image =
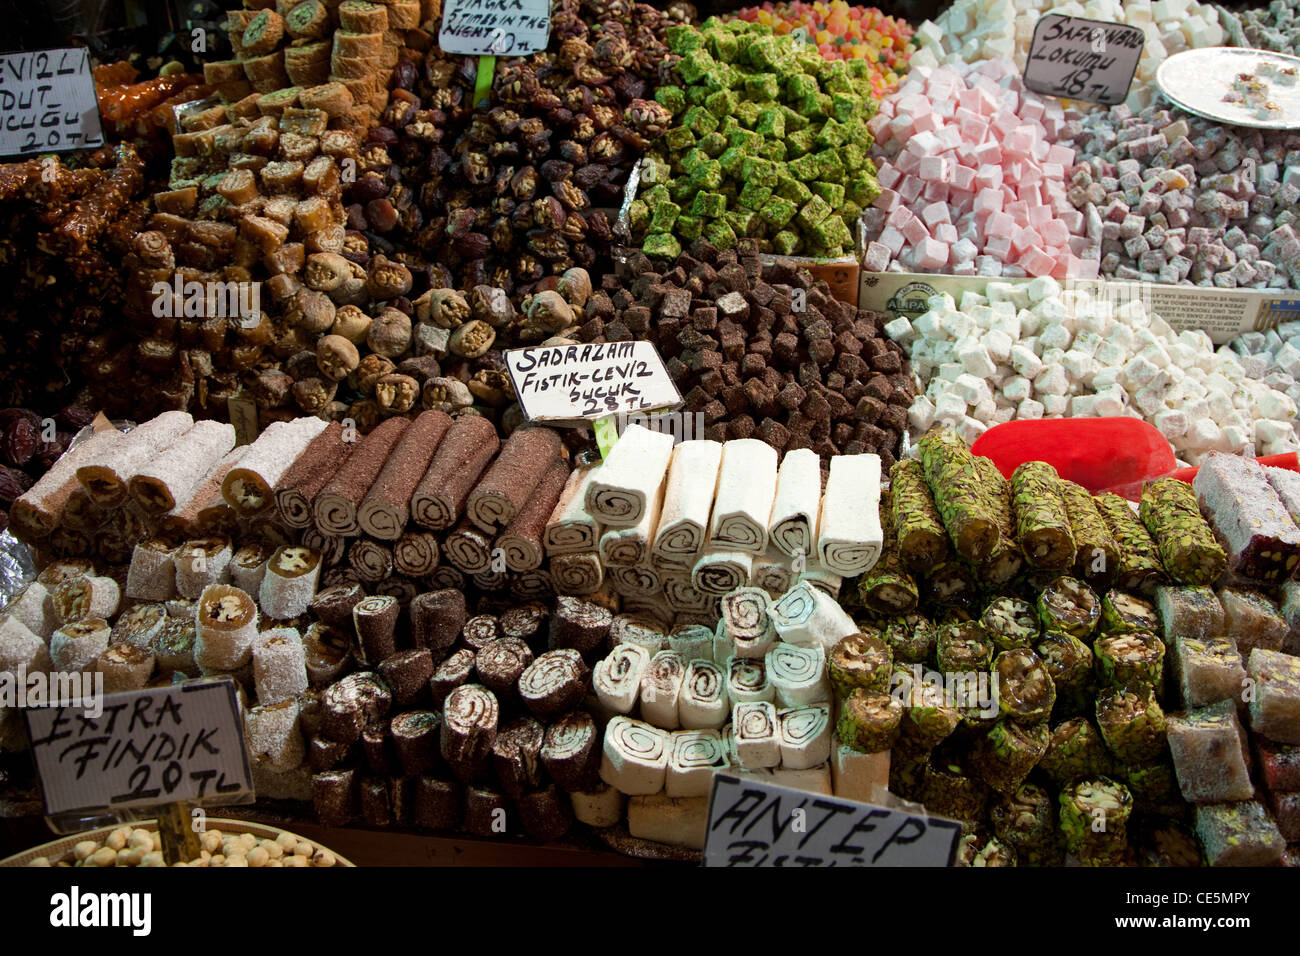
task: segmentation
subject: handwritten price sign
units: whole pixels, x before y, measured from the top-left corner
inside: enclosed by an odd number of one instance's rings
[[[102,145],[104,140],[88,53],[83,47],[0,54],[0,155],[6,156],[94,148]]]
[[[522,348],[506,352],[505,359],[518,399],[530,421],[573,422],[629,413],[657,410],[680,405],[681,397],[656,349],[649,342],[613,342],[600,344]]]
[[[550,0],[447,0],[443,12],[442,24],[439,35],[439,45],[444,52],[465,55],[520,56],[546,48],[550,30]]]
[[[1112,105],[1124,102],[1144,48],[1145,34],[1138,27],[1047,13],[1039,19],[1035,28],[1023,77],[1028,88],[1041,94]]]

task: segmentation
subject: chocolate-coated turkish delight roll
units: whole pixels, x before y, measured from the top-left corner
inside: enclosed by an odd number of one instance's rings
[[[511,595],[517,599],[530,601],[537,600],[553,600],[556,595],[556,587],[550,571],[544,568],[539,568],[509,575],[509,588]]]
[[[517,800],[527,792],[541,787],[545,781],[545,772],[541,757],[541,753],[545,729],[539,722],[529,717],[521,717],[501,726],[492,747],[492,765],[496,779],[502,791]]]
[[[390,596],[377,595],[365,598],[353,605],[351,614],[358,640],[358,646],[363,663],[375,664],[391,656],[396,652],[395,630],[400,609],[397,600]]]
[[[434,673],[433,657],[427,649],[414,649],[395,653],[378,664],[378,672],[391,688],[396,706],[404,708],[416,705],[425,696]]]
[[[500,444],[493,422],[478,416],[463,416],[457,418],[440,443],[427,471],[413,494],[410,502],[411,518],[419,526],[432,531],[440,531],[452,527],[462,516],[468,496],[497,452]]]
[[[456,642],[468,617],[464,594],[460,591],[444,590],[421,594],[411,600],[408,610],[410,616],[412,636],[415,646],[427,648],[436,656],[447,653]]]
[[[557,591],[562,595],[587,596],[599,591],[604,579],[604,572],[598,554],[591,552],[559,555],[550,558],[550,569],[555,582]]]
[[[411,497],[428,470],[438,446],[453,423],[452,418],[442,411],[428,410],[419,415],[405,431],[369,490],[358,512],[357,519],[362,531],[382,541],[397,541],[408,521]]]
[[[417,710],[403,713],[393,717],[390,723],[390,732],[394,748],[404,776],[418,776],[431,773],[440,766],[439,740],[442,714],[432,711]]]
[[[451,654],[437,666],[430,678],[428,686],[435,706],[442,707],[452,690],[464,684],[470,683],[475,671],[475,654],[467,649],[461,649]]]
[[[351,536],[359,533],[358,511],[368,492],[409,425],[409,420],[391,417],[382,423],[357,444],[356,449],[334,473],[313,501],[313,516],[315,525],[322,533],[337,536]]]
[[[546,525],[568,478],[568,465],[558,457],[542,476],[524,505],[517,512],[496,542],[496,546],[503,550],[506,565],[511,571],[524,572],[540,568],[545,555],[543,541]]]
[[[432,574],[438,566],[442,554],[438,536],[430,532],[416,531],[409,531],[400,535],[393,547],[393,565],[399,573],[412,578],[423,578]]]
[[[438,567],[428,576],[424,580],[424,590],[464,590],[467,583],[465,575],[457,569],[444,564]]]
[[[473,656],[473,664],[479,675],[479,680],[502,698],[511,700],[518,692],[519,679],[534,661],[533,651],[523,640],[513,637],[503,637],[486,645]]]
[[[924,467],[919,459],[905,459],[896,463],[891,470],[891,506],[894,532],[899,555],[904,565],[914,573],[924,573],[932,566],[942,561],[948,552],[948,536],[926,480]]]
[[[548,649],[572,648],[584,655],[591,654],[603,646],[608,636],[613,617],[609,610],[595,603],[575,597],[563,596],[556,599],[555,611],[551,618],[548,645]]]
[[[501,615],[500,622],[503,636],[520,638],[532,644],[537,644],[550,616],[549,608],[544,604],[537,602],[531,602],[508,609]]]
[[[405,610],[422,589],[415,581],[400,575],[394,575],[377,583],[373,588],[378,595],[394,597],[398,602],[400,608]]]
[[[1012,475],[1011,484],[1018,539],[1027,562],[1037,569],[1070,570],[1075,562],[1076,547],[1062,491],[1062,482],[1055,469],[1045,462],[1033,461],[1021,464]]]
[[[356,770],[344,769],[314,774],[312,778],[313,807],[318,822],[326,826],[342,826],[351,822],[357,814],[357,791]]]
[[[348,562],[363,583],[375,584],[391,576],[394,564],[392,548],[382,543],[364,537],[354,542],[348,550]]]
[[[539,655],[525,670],[518,680],[518,692],[528,710],[540,719],[552,718],[574,708],[585,695],[589,671],[578,652],[572,649],[559,649]]]
[[[565,834],[573,824],[573,815],[568,795],[553,785],[522,795],[518,801],[519,820],[526,833],[532,838],[545,841],[557,839]]]
[[[935,505],[957,553],[968,560],[978,562],[984,560],[997,544],[1000,534],[992,502],[988,499],[982,475],[966,445],[951,429],[935,429],[919,441],[920,456],[928,485],[934,495]]]
[[[313,524],[312,503],[324,486],[345,463],[348,457],[359,442],[353,434],[338,423],[329,423],[310,443],[277,481],[274,491],[274,496],[280,519],[289,527],[303,529]]]
[[[458,828],[462,819],[465,800],[459,784],[425,775],[419,778],[416,783],[414,822],[417,827],[428,829],[447,830]]]
[[[320,731],[322,736],[343,743],[351,743],[360,739],[363,729],[385,722],[391,709],[392,697],[387,685],[373,672],[361,671],[347,675],[328,687],[320,696]]]
[[[542,760],[549,775],[561,788],[569,791],[593,789],[599,785],[598,771],[600,760],[601,731],[587,711],[575,710],[561,717],[547,728],[541,753]]]
[[[466,514],[476,527],[487,534],[494,534],[505,528],[523,508],[541,481],[561,455],[562,443],[558,433],[548,428],[532,426],[516,429],[505,442],[497,458],[470,493],[466,505]]]
[[[461,643],[472,652],[476,653],[488,644],[502,637],[502,633],[499,619],[493,614],[479,614],[468,619],[462,627],[460,638]]]
[[[367,596],[359,583],[328,587],[318,592],[311,602],[310,609],[319,621],[329,627],[347,630],[353,627],[352,609]]]
[[[453,690],[444,703],[440,742],[441,752],[457,779],[467,783],[477,777],[486,767],[498,730],[499,708],[497,698],[483,685],[467,684]]]
[[[466,787],[463,825],[465,830],[475,836],[488,837],[498,836],[511,828],[515,821],[510,813],[511,807],[509,800],[505,795],[491,788],[482,785]]]
[[[1155,542],[1164,568],[1177,584],[1206,585],[1216,580],[1226,566],[1226,555],[1215,538],[1213,531],[1200,512],[1196,494],[1191,485],[1173,478],[1162,478],[1150,483],[1143,489],[1140,511],[1141,519]]]
[[[443,553],[448,563],[466,574],[473,575],[485,572],[493,567],[493,538],[489,535],[476,527],[466,518],[445,539],[443,545]]]

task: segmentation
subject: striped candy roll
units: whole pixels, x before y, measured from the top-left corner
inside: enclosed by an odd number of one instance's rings
[[[550,559],[550,570],[555,583],[557,592],[563,595],[584,596],[594,594],[600,590],[604,579],[604,570],[598,555],[592,551],[587,553],[558,555]]]
[[[724,450],[721,443],[707,440],[681,442],[674,448],[669,468],[661,512],[653,543],[653,556],[657,567],[689,571],[705,543]]]
[[[617,646],[593,668],[593,689],[600,702],[613,713],[630,714],[636,705],[640,690],[641,680],[650,663],[652,653],[643,646],[623,643]]]
[[[768,546],[768,525],[772,512],[777,482],[777,451],[765,442],[757,439],[740,439],[725,443],[710,527],[709,540],[710,547],[756,555],[762,555]]]
[[[456,419],[442,440],[427,471],[412,496],[410,506],[412,520],[422,528],[438,532],[452,527],[462,516],[469,494],[499,449],[499,441],[494,423],[478,416],[464,416]]]
[[[58,525],[60,515],[73,492],[81,486],[76,477],[77,469],[105,457],[125,436],[115,429],[105,429],[63,455],[42,478],[15,500],[10,516],[14,533],[20,540],[35,541],[50,535]]]
[[[683,679],[678,701],[679,724],[686,729],[720,728],[730,716],[730,704],[727,694],[727,678],[723,669],[711,661],[695,660],[688,664]]]
[[[665,787],[666,795],[673,798],[706,797],[711,793],[714,773],[729,771],[731,765],[725,744],[717,731],[708,729],[680,730],[672,734],[666,773]]]
[[[380,542],[366,538],[362,538],[355,541],[348,551],[348,562],[362,582],[374,584],[391,576],[394,565],[393,549]]]
[[[777,702],[786,707],[799,707],[829,698],[829,686],[825,674],[825,654],[821,647],[802,647],[780,642],[769,651],[765,658],[765,668],[769,679],[775,690]]]
[[[316,417],[304,417],[285,422],[273,422],[261,433],[238,463],[226,476],[222,484],[223,499],[242,517],[250,517],[271,508],[275,503],[275,488],[284,473],[308,447],[328,427],[326,422]]]
[[[564,488],[547,522],[543,538],[547,556],[595,551],[603,529],[586,510],[585,502],[587,490],[599,470],[599,466],[575,469],[569,476]]]
[[[613,718],[606,727],[599,776],[607,784],[623,793],[631,795],[659,793],[665,787],[670,739],[669,735],[649,724],[620,715]]]
[[[672,435],[651,431],[636,423],[626,428],[587,489],[585,503],[587,512],[600,524],[628,528],[638,523],[663,483],[674,445]]]
[[[414,578],[423,578],[429,576],[438,567],[441,555],[441,549],[438,537],[430,532],[413,530],[402,534],[393,546],[393,565],[403,575]]]
[[[486,687],[476,684],[467,684],[456,688],[449,694],[444,704],[442,725],[440,732],[440,752],[459,781],[468,782],[476,777],[486,764],[498,731],[499,709],[497,698]]]
[[[322,533],[335,536],[353,536],[360,532],[358,511],[367,494],[391,453],[409,426],[409,421],[401,418],[389,418],[382,423],[361,440],[354,451],[324,486],[313,501],[313,514],[315,525]]]
[[[554,509],[568,479],[568,465],[558,457],[543,475],[527,501],[496,541],[496,546],[502,549],[507,569],[516,572],[532,571],[540,567],[545,556],[543,540],[547,522]]]
[[[76,478],[88,495],[90,501],[100,508],[114,508],[120,506],[128,496],[127,482],[156,456],[192,428],[195,421],[189,413],[181,411],[168,411],[134,428],[96,460],[82,465],[76,469]]]
[[[810,556],[813,552],[821,506],[821,483],[820,456],[809,448],[790,450],[783,457],[778,475],[777,489],[769,525],[769,538],[772,546],[782,554],[791,557],[799,555]]]
[[[736,657],[762,659],[778,637],[769,610],[770,601],[765,591],[753,587],[737,588],[723,597],[721,623]]]
[[[704,594],[720,597],[738,588],[749,584],[754,564],[753,556],[747,553],[729,550],[720,550],[711,548],[702,554],[692,570],[692,582],[696,589]]]

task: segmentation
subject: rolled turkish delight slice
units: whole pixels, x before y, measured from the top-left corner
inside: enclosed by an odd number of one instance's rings
[[[948,552],[948,537],[925,476],[924,467],[919,459],[905,459],[895,463],[891,470],[891,499],[892,525],[899,555],[904,565],[913,573],[923,573],[944,559]]]
[[[229,564],[233,556],[230,540],[224,537],[211,537],[191,540],[178,547],[173,554],[173,560],[176,571],[176,590],[183,597],[190,600],[197,600],[207,586],[229,580]]]
[[[235,671],[250,661],[254,642],[258,636],[258,608],[251,596],[237,588],[219,584],[209,586],[203,591],[195,611],[196,632],[195,659],[200,668]]]
[[[777,631],[769,611],[770,601],[766,593],[759,588],[739,588],[723,597],[720,624],[730,645],[731,653],[738,657],[762,659],[777,638]]]
[[[491,750],[493,770],[503,792],[518,800],[524,793],[542,787],[545,781],[541,752],[545,729],[540,723],[528,716],[511,721],[500,728]]]
[[[665,786],[671,739],[667,733],[644,722],[619,715],[613,718],[606,727],[600,770],[601,780],[623,793],[631,795],[659,793]]]
[[[444,702],[443,719],[440,731],[440,752],[459,781],[466,782],[472,780],[487,763],[498,732],[499,704],[492,692],[480,685],[466,684],[454,689]]]
[[[232,557],[229,567],[232,584],[251,594],[258,592],[269,561],[275,550],[269,543],[259,541],[244,545],[237,550]]]
[[[248,742],[249,756],[255,762],[277,772],[286,772],[301,765],[306,757],[299,721],[301,716],[297,700],[287,700],[278,703],[262,705],[251,708],[245,715],[245,738]]]
[[[1250,651],[1246,664],[1247,675],[1254,681],[1254,694],[1248,703],[1252,731],[1275,741],[1290,744],[1300,744],[1300,658],[1278,652],[1258,649]]]
[[[893,656],[887,644],[878,634],[868,634],[859,632],[840,639],[833,647],[827,658],[827,662],[831,684],[840,696],[848,696],[856,687],[880,692],[889,692],[893,662]]]
[[[502,446],[499,455],[469,494],[466,505],[466,517],[480,530],[489,534],[495,534],[506,528],[526,503],[544,477],[560,457],[562,446],[558,433],[545,427],[517,428]]]
[[[1272,583],[1291,577],[1300,564],[1300,530],[1260,464],[1252,458],[1210,452],[1200,464],[1192,484],[1196,499],[1206,510],[1225,544],[1231,569],[1243,576]]]
[[[1155,541],[1125,499],[1110,493],[1094,496],[1094,503],[1109,528],[1119,550],[1118,575],[1114,584],[1123,589],[1148,594],[1167,579]]]
[[[1075,717],[1058,724],[1052,731],[1047,748],[1039,761],[1038,766],[1057,789],[1063,789],[1076,780],[1110,774],[1113,768],[1113,761],[1100,734],[1090,720],[1084,717]]]
[[[108,648],[111,631],[108,622],[102,619],[87,618],[80,621],[64,625],[57,629],[52,636],[49,645],[49,666],[52,671],[93,673],[95,660]],[[17,656],[21,656],[22,647],[20,643]],[[39,658],[39,652],[32,657]]]
[[[1107,746],[1118,760],[1127,764],[1139,764],[1152,761],[1162,756],[1167,750],[1167,720],[1150,686],[1139,685],[1135,687],[1106,689],[1098,695],[1096,703],[1096,721]]]
[[[1139,515],[1156,544],[1164,568],[1175,582],[1186,585],[1206,585],[1217,579],[1226,566],[1227,557],[1215,538],[1214,532],[1201,514],[1196,494],[1191,485],[1173,478],[1163,478],[1150,483],[1143,490]]]
[[[883,546],[883,531],[880,518],[881,465],[879,455],[865,454],[835,456],[831,458],[828,478],[822,502],[817,535],[817,555],[822,567],[837,574],[847,577],[865,573],[877,563]]]
[[[1239,802],[1198,806],[1196,812],[1196,833],[1205,852],[1206,860],[1210,866],[1269,866],[1279,864],[1286,850],[1285,840],[1263,805],[1257,799]]]
[[[15,500],[11,513],[12,526],[16,536],[25,541],[34,541],[47,537],[58,525],[61,514],[73,492],[81,487],[76,478],[78,467],[98,461],[125,437],[122,432],[109,428],[96,433],[90,439],[65,453],[46,474]]]
[[[429,410],[420,414],[403,434],[370,489],[358,512],[358,523],[365,533],[384,541],[397,541],[409,519],[411,498],[429,468],[437,447],[454,422],[443,411]]]
[[[541,753],[541,758],[548,774],[561,787],[569,791],[599,789],[602,785],[599,779],[599,771],[602,733],[592,717],[586,711],[576,710],[562,717],[547,727]]]
[[[929,660],[934,650],[937,639],[937,633],[933,624],[928,618],[920,614],[910,614],[889,621],[882,634],[883,639],[890,648],[895,660],[908,663],[921,663]]]
[[[1232,638],[1224,636],[1204,638],[1189,636],[1175,638],[1171,651],[1174,673],[1178,680],[1182,700],[1187,707],[1202,707],[1220,701],[1238,698],[1242,690],[1246,675],[1243,659]]]
[[[683,678],[678,698],[678,724],[685,729],[715,729],[721,727],[727,720],[730,714],[730,702],[727,695],[727,679],[725,671],[713,662],[705,660],[694,660],[687,665]]]
[[[599,591],[604,580],[604,571],[599,555],[593,551],[576,554],[558,555],[550,559],[550,568],[558,592],[563,595],[584,596],[594,594]]]
[[[660,577],[664,600],[670,610],[680,613],[703,613],[716,598],[697,590],[691,580],[689,573],[661,572]]]
[[[1002,651],[1033,646],[1039,638],[1041,628],[1034,606],[1026,601],[1013,597],[999,597],[990,602],[981,616],[980,621],[997,650]]]
[[[1086,581],[1096,589],[1105,589],[1115,579],[1120,567],[1120,548],[1088,490],[1074,482],[1062,479],[1061,489],[1076,549],[1073,571],[1076,576]]]
[[[305,417],[286,422],[273,422],[260,434],[237,464],[225,477],[222,484],[223,499],[242,517],[247,518],[265,511],[275,503],[274,491],[282,476],[320,433],[326,429],[328,423],[316,417]]]
[[[258,700],[262,703],[273,703],[303,696],[308,690],[305,649],[298,631],[291,628],[273,628],[258,635],[252,646],[254,678]]]
[[[194,424],[192,416],[182,411],[169,411],[141,424],[128,433],[96,461],[82,465],[76,469],[76,477],[89,496],[90,501],[100,508],[108,509],[120,506],[127,498],[129,480],[153,459],[192,428]]]
[[[706,594],[720,597],[738,588],[749,584],[754,565],[754,558],[752,554],[736,551],[709,548],[702,553],[692,569],[692,583],[696,589]]]
[[[327,686],[340,678],[352,668],[353,660],[349,641],[344,633],[318,623],[310,626],[303,637],[306,666],[310,684],[314,687]]]
[[[761,559],[754,561],[751,576],[751,584],[766,591],[771,598],[776,599],[794,584],[792,562],[770,545],[767,552]]]
[[[303,529],[313,525],[312,504],[315,497],[346,460],[357,443],[353,434],[345,431],[340,423],[334,422],[327,425],[282,472],[275,485],[274,496],[280,519],[289,527]]]
[[[986,784],[975,775],[962,755],[946,746],[935,749],[927,761],[920,797],[929,813],[970,823],[983,821],[990,793]],[[891,791],[894,791],[894,773],[891,765]]]
[[[983,739],[975,757],[975,766],[983,781],[998,793],[1013,793],[1023,782],[1045,752],[1050,738],[1050,732],[1045,721],[1028,725],[1006,717],[996,721]]]
[[[704,547],[710,525],[710,520],[723,454],[723,444],[714,441],[694,440],[680,443],[673,449],[662,500],[662,510],[655,528],[652,546],[652,558],[658,568],[689,570]]]
[[[691,660],[700,659],[718,661],[713,651],[715,631],[701,624],[679,624],[675,623],[667,639],[668,648],[682,655],[683,660]],[[728,660],[724,657],[724,663]]]
[[[1120,864],[1127,844],[1126,824],[1132,811],[1132,797],[1126,787],[1106,777],[1096,777],[1079,781],[1063,789],[1059,797],[1060,827],[1068,853],[1076,857],[1084,866],[1106,866]],[[1105,821],[1103,826],[1096,825],[1098,820]]]
[[[776,632],[783,642],[802,647],[815,647],[827,654],[841,638],[858,632],[858,627],[833,598],[806,582],[799,582],[771,606],[771,618]]]
[[[548,556],[553,556],[594,551],[603,530],[586,510],[585,500],[586,492],[595,476],[599,466],[574,469],[569,475],[564,488],[547,522],[543,537],[543,542]]]
[[[1076,716],[1093,700],[1090,692],[1093,675],[1093,656],[1090,648],[1079,639],[1063,632],[1047,632],[1035,646],[1035,651],[1052,676],[1056,689],[1057,702],[1054,708],[1059,716]]]
[[[195,423],[191,429],[150,460],[129,480],[130,495],[148,514],[159,515],[169,511],[188,495],[235,445],[235,433],[232,425],[206,420]]]
[[[1032,566],[1043,569],[1068,570],[1075,566],[1076,546],[1063,494],[1063,483],[1053,467],[1045,462],[1032,461],[1021,464],[1012,475],[1011,484],[1018,539],[1027,562]]]
[[[631,424],[624,431],[586,490],[585,506],[588,513],[600,524],[621,527],[633,526],[640,521],[647,506],[662,486],[668,467],[674,444],[672,435],[653,431],[638,424]]]
[[[652,653],[640,645],[623,643],[617,646],[593,668],[593,688],[600,702],[614,713],[630,714],[637,704],[642,678],[650,663]]]
[[[1165,644],[1149,631],[1098,636],[1093,645],[1098,681],[1103,686],[1122,687],[1145,684],[1153,688],[1158,696],[1163,694]]]
[[[96,660],[95,669],[103,675],[105,694],[142,689],[147,685],[155,670],[155,656],[151,650],[139,648],[126,643],[109,646]]]
[[[1019,864],[1034,866],[1059,865],[1062,861],[1062,850],[1056,826],[1054,801],[1047,791],[1033,783],[1024,783],[1012,793],[1002,794],[990,808],[989,817],[997,836],[1014,850]]]
[[[654,654],[642,678],[640,693],[641,717],[658,727],[675,730],[679,725],[678,704],[687,663],[675,651],[661,651]]]
[[[279,547],[268,562],[267,570],[259,590],[259,603],[264,614],[275,620],[287,620],[305,613],[314,595],[321,568],[320,555],[316,552],[301,545]]]
[[[727,662],[727,688],[728,696],[733,704],[740,703],[775,700],[775,689],[768,679],[764,661],[739,658],[733,658]]]
[[[589,671],[576,650],[560,649],[541,654],[525,669],[518,682],[519,696],[531,713],[541,719],[556,717],[572,709],[582,700]]]
[[[618,567],[649,566],[652,546],[664,501],[663,488],[648,498],[640,520],[633,526],[607,528],[601,536],[598,549],[607,570]]]
[[[783,456],[778,474],[777,488],[769,526],[769,541],[781,553],[790,557],[811,555],[815,544],[821,505],[821,476],[818,455],[810,449],[792,449]]]
[[[1185,800],[1193,804],[1224,803],[1251,799],[1255,794],[1245,759],[1245,739],[1233,702],[1226,700],[1206,708],[1191,710],[1184,714],[1172,714],[1168,719],[1168,741],[1179,787]]]
[[[993,663],[993,674],[997,682],[998,704],[1001,713],[1012,720],[1027,724],[1045,721],[1050,715],[1055,704],[1056,692],[1051,673],[1034,651],[1027,648],[1015,648],[998,654]]]
[[[239,462],[251,446],[243,445],[234,448],[221,458],[192,490],[169,511],[156,519],[158,533],[163,536],[188,537],[227,535],[233,533],[237,527],[238,517],[221,496],[221,485],[229,471]]]
[[[898,738],[900,725],[903,714],[903,705],[898,699],[889,694],[858,688],[841,702],[836,730],[837,736],[842,742],[856,750],[867,753],[873,753],[889,749]]]
[[[52,594],[53,607],[61,623],[66,623],[90,617],[109,619],[116,615],[121,602],[121,593],[117,582],[108,577],[89,575],[60,584]]]
[[[672,733],[666,773],[665,794],[672,798],[695,797],[707,797],[711,793],[714,773],[727,771],[731,765],[727,750],[718,731],[710,729],[690,729]]]
[[[757,439],[738,439],[724,444],[709,532],[709,547],[759,556],[766,551],[768,542],[768,526],[777,486],[777,453],[770,445]]]
[[[358,512],[367,494],[409,425],[409,421],[402,418],[389,418],[358,442],[352,454],[337,468],[313,500],[312,509],[315,526],[321,533],[333,536],[351,536],[360,533]]]
[[[47,640],[59,623],[53,604],[51,591],[39,581],[31,581],[4,609],[4,615],[21,623],[30,631],[43,639]]]
[[[1100,617],[1100,601],[1090,587],[1080,580],[1068,576],[1056,579],[1044,588],[1038,598],[1036,608],[1044,630],[1068,633],[1086,641],[1093,632]]]
[[[987,495],[981,472],[964,442],[950,429],[937,429],[928,433],[918,444],[926,479],[948,535],[957,553],[968,560],[978,562],[987,558],[998,542],[1000,534],[995,510]]]
[[[1111,590],[1105,594],[1102,604],[1100,631],[1105,634],[1117,634],[1138,631],[1148,631],[1154,633],[1160,631],[1160,619],[1154,604],[1139,597],[1116,590]]]
[[[897,747],[907,750],[927,753],[948,738],[961,724],[961,713],[957,708],[946,703],[944,689],[941,682],[926,680],[923,674],[920,682],[916,679],[918,671],[914,668],[896,668],[891,676],[890,693],[904,703],[904,710]]]
[[[781,765],[780,733],[777,711],[770,701],[754,701],[736,704],[733,709],[731,726],[737,760],[741,767],[748,770],[764,769]]]
[[[414,646],[427,648],[439,655],[448,651],[455,643],[469,617],[464,594],[458,590],[444,589],[444,590],[425,592],[412,599],[408,608],[411,625],[411,636]],[[503,633],[509,634],[510,630],[503,619]]]
[[[1262,593],[1235,588],[1223,588],[1217,593],[1224,612],[1225,633],[1234,639],[1240,653],[1245,657],[1256,647],[1266,650],[1281,651],[1290,629],[1286,621],[1278,612],[1277,605]]]

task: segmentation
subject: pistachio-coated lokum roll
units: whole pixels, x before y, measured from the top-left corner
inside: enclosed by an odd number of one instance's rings
[[[916,582],[903,565],[894,537],[891,533],[892,518],[887,500],[882,500],[880,511],[881,522],[884,527],[882,551],[876,563],[859,577],[857,593],[864,607],[882,615],[907,614],[916,608],[920,596]]]
[[[1130,687],[1105,689],[1098,695],[1095,708],[1097,724],[1109,750],[1122,764],[1139,764],[1152,762],[1167,752],[1167,721],[1151,687],[1143,685]]]
[[[1044,588],[1037,600],[1037,611],[1044,630],[1064,632],[1086,641],[1092,635],[1100,616],[1100,600],[1088,585],[1076,578],[1061,576]]]
[[[1004,716],[1021,723],[1032,724],[1043,722],[1050,716],[1056,700],[1056,689],[1051,673],[1034,651],[1028,648],[1017,648],[999,653],[993,664],[993,672],[997,681],[999,709]]]
[[[840,696],[847,696],[858,688],[885,693],[889,691],[890,675],[892,668],[892,652],[878,633],[857,633],[840,639],[832,649],[827,659],[830,681]]]
[[[1140,683],[1149,685],[1155,689],[1157,696],[1162,696],[1165,649],[1164,643],[1151,632],[1136,632],[1107,635],[1097,638],[1093,645],[1099,684],[1103,686],[1125,687]]]
[[[996,867],[1012,867],[1018,865],[1018,858],[1015,849],[997,837],[979,833],[972,833],[961,837],[956,865],[963,867],[987,868]]]
[[[982,625],[974,622],[947,624],[939,628],[936,650],[936,661],[940,670],[946,672],[960,672],[987,671],[992,663],[994,648],[992,641]]]
[[[975,759],[977,771],[984,782],[1000,793],[1012,793],[1020,786],[1046,750],[1051,734],[1045,721],[1029,726],[1004,717],[995,722],[982,742]]]
[[[969,563],[957,558],[952,558],[932,567],[922,584],[924,603],[946,605],[961,604],[970,600],[976,595],[976,582],[973,568]]]
[[[1055,469],[1043,461],[1030,461],[1020,465],[1011,476],[1011,484],[1018,539],[1026,560],[1031,566],[1043,569],[1068,570],[1073,567],[1075,558],[1075,543],[1062,492],[1062,482]]]
[[[975,824],[984,818],[990,792],[986,784],[968,767],[958,751],[948,746],[941,746],[931,754],[926,772],[922,801],[930,814]]]
[[[896,665],[891,676],[890,693],[904,703],[904,712],[900,727],[900,735],[895,749],[928,752],[950,736],[961,723],[961,712],[947,703],[943,685],[937,680],[926,680],[922,669],[917,665]]]
[[[889,778],[888,791],[905,800],[920,802],[924,799],[927,778],[929,771],[930,752],[926,750],[912,750],[903,746],[901,738],[890,753]]]
[[[1035,651],[1052,676],[1056,689],[1057,701],[1053,712],[1059,717],[1073,716],[1085,712],[1091,702],[1091,690],[1093,674],[1093,656],[1090,648],[1079,639],[1063,632],[1047,632],[1035,646]]]
[[[924,467],[919,459],[905,459],[895,463],[891,471],[891,506],[893,531],[899,556],[905,568],[916,573],[924,573],[931,567],[944,559],[949,549],[947,533],[926,480]]]
[[[999,531],[995,511],[985,492],[981,471],[962,439],[951,429],[935,429],[921,439],[918,445],[926,479],[951,542],[959,555],[973,562],[983,561],[993,550],[999,539]]]
[[[1056,820],[1055,801],[1045,789],[1033,783],[1024,783],[1012,793],[1000,794],[991,807],[989,814],[996,836],[1015,850],[1019,864],[1038,866],[1061,865],[1063,850]]]
[[[1019,598],[1004,595],[991,601],[979,619],[998,651],[1030,647],[1038,640],[1041,632],[1040,624],[1033,605]]]
[[[1115,585],[1123,589],[1149,595],[1160,584],[1167,580],[1155,542],[1126,500],[1112,493],[1105,493],[1094,497],[1094,503],[1109,528],[1119,550],[1119,567]]]
[[[1065,788],[1059,795],[1060,825],[1068,853],[1074,855],[1084,866],[1106,866],[1120,864],[1127,842],[1126,825],[1133,803],[1131,795],[1125,786],[1106,777],[1095,777],[1079,781]]]
[[[1102,601],[1100,631],[1105,634],[1129,633],[1135,631],[1146,631],[1157,632],[1160,626],[1160,618],[1153,603],[1140,597],[1117,590],[1107,591]]]
[[[937,636],[936,629],[930,620],[922,614],[914,613],[892,619],[886,625],[883,631],[883,639],[892,651],[894,660],[909,663],[922,663],[929,660],[934,652]]]
[[[890,749],[899,734],[899,727],[903,712],[903,704],[890,694],[857,688],[841,703],[837,731],[840,740],[852,748],[862,752],[875,753]]]
[[[1077,779],[1111,774],[1113,761],[1100,734],[1087,717],[1075,717],[1058,724],[1053,728],[1048,747],[1038,765],[1055,787],[1062,788]]]
[[[1213,530],[1200,512],[1196,494],[1191,485],[1174,478],[1161,478],[1144,487],[1140,504],[1140,518],[1156,543],[1164,568],[1176,582],[1189,585],[1210,584],[1219,577],[1226,565],[1226,554],[1215,538]]]
[[[1075,544],[1074,573],[1095,588],[1104,589],[1115,579],[1119,569],[1119,546],[1088,491],[1074,481],[1061,480],[1061,489]]]
[[[981,472],[987,493],[996,515],[999,531],[999,540],[981,564],[979,570],[981,579],[992,585],[1002,585],[1014,579],[1024,568],[1024,557],[1017,540],[1015,518],[1010,484],[991,460],[982,456],[975,456],[976,463]]]

